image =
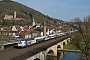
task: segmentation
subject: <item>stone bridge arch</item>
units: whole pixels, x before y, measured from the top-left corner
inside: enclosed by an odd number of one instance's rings
[[[48,55],[49,54],[54,55],[54,51],[52,50],[48,50],[50,51],[46,54]]]
[[[57,50],[59,50],[63,49],[63,41],[62,41],[58,43],[57,46]]]
[[[47,49],[47,53],[46,54],[48,55],[57,56],[57,45],[53,45],[55,46],[51,46],[51,47]]]
[[[68,38],[64,40],[63,41],[63,45],[67,45],[67,43],[70,43],[71,39],[72,38]]]
[[[59,45],[57,45],[57,48],[61,48],[61,46]]]

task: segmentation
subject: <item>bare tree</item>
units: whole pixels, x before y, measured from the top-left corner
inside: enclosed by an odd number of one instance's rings
[[[76,30],[77,30],[79,31],[75,34],[73,34],[72,39],[74,40],[72,40],[76,47],[80,49],[81,50],[84,55],[85,53],[85,55],[87,59],[88,60],[90,60],[90,16],[87,17],[83,19],[85,20],[83,21],[78,18],[75,18],[70,25],[72,27]]]

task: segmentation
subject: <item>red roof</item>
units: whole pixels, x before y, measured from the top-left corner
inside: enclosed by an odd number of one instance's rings
[[[20,31],[19,35],[28,35],[28,31]]]
[[[20,31],[19,35],[28,35],[30,33],[34,32],[36,28],[31,28],[28,32],[28,28],[27,30],[25,29],[24,31]]]
[[[24,26],[23,30],[26,31],[30,28],[28,26]]]
[[[12,27],[5,26],[4,25],[3,30],[10,30],[11,28]]]

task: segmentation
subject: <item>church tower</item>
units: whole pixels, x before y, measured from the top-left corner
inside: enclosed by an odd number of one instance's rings
[[[32,26],[34,26],[35,25],[34,16],[33,19]]]
[[[44,19],[43,31],[43,35],[46,36],[46,23]]]
[[[16,11],[14,11],[14,18],[16,18]]]

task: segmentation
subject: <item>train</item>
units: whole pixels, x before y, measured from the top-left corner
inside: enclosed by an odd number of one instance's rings
[[[36,39],[32,38],[28,38],[30,39],[25,39],[18,41],[18,47],[23,47],[21,48],[29,46],[35,43],[36,43]]]
[[[23,47],[21,48],[29,46],[36,43],[40,43],[45,41],[53,39],[58,37],[62,35],[55,34],[50,34],[52,35],[38,37],[34,38],[25,39],[18,41],[18,47]],[[65,34],[61,34],[63,35]]]

